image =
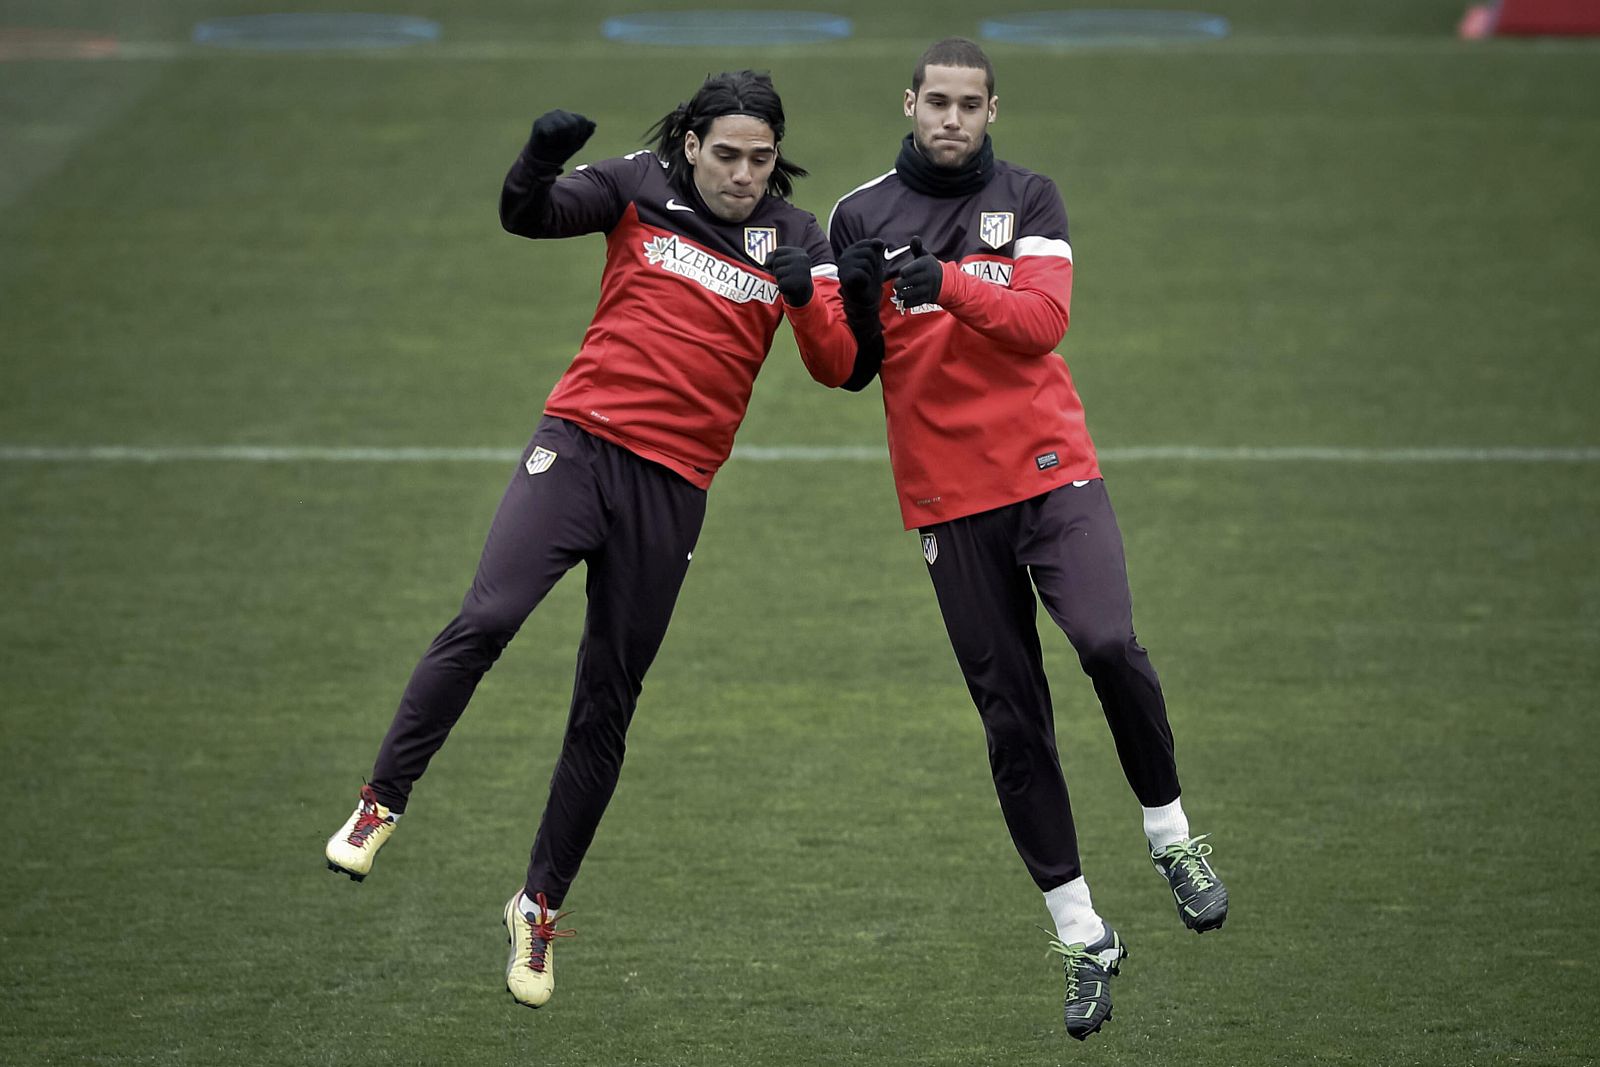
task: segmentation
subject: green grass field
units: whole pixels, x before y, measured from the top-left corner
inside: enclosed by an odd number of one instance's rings
[[[1144,856],[1138,816],[1091,692],[1060,634],[1046,633],[1061,741],[1095,903],[1131,944],[1111,1025],[1082,1047],[1061,1032],[1059,971],[1044,955],[1045,909],[1007,839],[988,777],[981,730],[947,645],[915,537],[900,531],[886,459],[733,460],[718,477],[691,579],[641,703],[621,787],[574,891],[556,1001],[534,1014],[503,992],[499,906],[520,879],[563,723],[583,602],[581,575],[568,579],[522,630],[424,781],[374,876],[359,886],[322,869],[321,843],[346,815],[415,658],[457,605],[513,460],[594,308],[600,240],[530,244],[498,229],[498,185],[536,114],[561,105],[597,119],[592,157],[620,153],[710,70],[770,68],[790,111],[789,154],[813,171],[795,199],[824,219],[838,195],[889,168],[904,125],[897,102],[919,48],[945,33],[976,33],[979,12],[950,0],[855,11],[856,37],[832,46],[699,50],[604,44],[599,20],[643,6],[604,1],[581,12],[507,0],[363,5],[442,21],[443,43],[399,54],[232,54],[186,44],[197,19],[323,4],[0,0],[0,27],[79,27],[126,41],[122,59],[0,59],[0,900],[0,1061],[7,1064],[1102,1065],[1582,1065],[1600,1049],[1600,836],[1594,828],[1600,675],[1600,198],[1600,42],[1455,42],[1463,0],[1210,0],[1235,35],[1206,46],[1065,51],[998,46],[998,154],[1056,177],[1072,217],[1078,279],[1066,354],[1084,396],[1128,542],[1139,629],[1166,683],[1191,820],[1215,839],[1234,914],[1220,935],[1188,935]],[[805,377],[784,329],[740,437],[743,445],[882,445],[878,396],[828,393]],[[94,459],[93,446],[497,449],[506,460],[385,462]],[[1289,448],[1369,449],[1365,459],[1294,458]]]

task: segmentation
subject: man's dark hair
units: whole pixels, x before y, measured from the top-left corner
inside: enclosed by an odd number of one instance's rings
[[[780,149],[786,126],[782,104],[769,75],[749,69],[709,76],[693,97],[670,112],[650,128],[644,136],[668,166],[669,177],[679,181],[692,170],[685,157],[684,138],[691,130],[703,144],[714,120],[727,115],[745,115],[763,122],[772,129],[777,154],[774,169],[767,182],[767,191],[786,200],[792,193],[794,179],[806,176],[808,171],[785,158]]]
[[[950,37],[932,44],[918,60],[912,76],[911,88],[914,94],[920,92],[928,66],[944,66],[962,68],[981,69],[985,74],[987,95],[993,98],[995,79],[993,66],[983,49],[973,41],[960,37]]]

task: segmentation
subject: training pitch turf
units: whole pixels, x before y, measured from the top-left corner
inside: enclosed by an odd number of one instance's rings
[[[583,598],[581,573],[559,586],[490,675],[366,884],[323,870],[322,841],[345,818],[414,659],[456,607],[514,457],[594,307],[600,239],[534,245],[501,233],[494,213],[501,178],[537,113],[561,105],[597,120],[591,157],[622,153],[710,70],[770,68],[788,105],[790,155],[813,171],[795,198],[815,214],[893,162],[911,61],[932,38],[978,29],[971,4],[857,11],[854,38],[813,47],[670,49],[602,42],[600,20],[639,8],[606,2],[573,14],[495,0],[376,8],[440,20],[440,42],[385,54],[239,54],[189,44],[195,21],[271,9],[234,0],[136,5],[10,0],[0,26],[81,30],[120,42],[114,59],[43,59],[0,32],[0,313],[0,958],[0,1062],[22,1064],[807,1064],[1584,1065],[1600,1043],[1600,841],[1593,828],[1600,636],[1600,315],[1592,298],[1600,264],[1600,42],[1456,42],[1462,0],[1207,3],[1235,32],[1219,43],[1064,52],[998,45],[998,154],[1055,177],[1066,196],[1077,263],[1074,324],[1065,344],[1127,538],[1139,631],[1165,681],[1189,809],[1234,897],[1221,934],[1187,934],[1143,853],[1139,821],[1093,697],[1060,634],[1045,630],[1062,747],[1096,904],[1131,945],[1109,1026],[1083,1047],[1064,1038],[1042,904],[1010,847],[988,779],[981,731],[943,635],[915,537],[898,529],[876,395],[830,394],[805,378],[783,327],[740,442],[824,450],[751,454],[724,468],[674,625],[644,692],[620,789],[568,904],[579,936],[560,945],[557,1000],[537,1014],[513,1006],[501,985],[500,904],[519,882],[563,722]],[[489,449],[489,458],[336,459],[315,449]],[[195,451],[119,460],[81,450],[103,444]],[[274,462],[215,452],[223,446],[281,447]]]

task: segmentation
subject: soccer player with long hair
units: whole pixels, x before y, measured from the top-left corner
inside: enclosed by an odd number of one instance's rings
[[[650,149],[561,171],[593,134],[593,121],[560,109],[541,115],[504,182],[499,215],[508,232],[536,240],[604,233],[607,250],[596,311],[570,366],[555,385],[492,522],[475,576],[456,617],[438,634],[412,674],[354,811],[325,847],[327,866],[361,881],[395,828],[417,782],[465,709],[479,681],[557,580],[580,561],[587,565],[587,608],[566,730],[524,881],[502,910],[511,949],[505,980],[516,1002],[537,1008],[554,993],[553,943],[569,932],[555,923],[619,778],[627,731],[646,675],[664,636],[702,525],[707,489],[726,458],[781,318],[788,318],[810,376],[828,387],[843,385],[853,375],[858,346],[843,320],[831,250],[814,217],[788,203],[794,180],[807,173],[781,153],[786,116],[769,76],[746,70],[714,76],[650,130]]]

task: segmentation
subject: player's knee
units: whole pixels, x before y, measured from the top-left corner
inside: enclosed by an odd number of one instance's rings
[[[1007,708],[993,711],[983,719],[990,762],[998,772],[1003,767],[1027,765],[1040,753],[1052,750],[1050,736],[1045,722],[1041,717],[1025,714],[1018,710]]]
[[[563,744],[568,751],[582,754],[586,761],[599,765],[619,767],[625,755],[626,743],[626,722],[624,717],[606,713],[601,709],[593,707],[580,707],[569,719]]]
[[[1008,720],[990,727],[988,731],[988,752],[992,775],[997,789],[1004,794],[1023,794],[1028,791],[1039,768],[1050,764],[1056,757],[1054,746],[1045,732],[1036,725],[1016,720]]]
[[[1020,759],[995,759],[991,752],[991,771],[996,790],[1004,795],[1027,795],[1033,780],[1032,765],[1031,761]]]
[[[1133,633],[1128,630],[1113,628],[1098,628],[1075,634],[1072,642],[1084,670],[1091,675],[1102,669],[1114,668],[1127,662],[1136,645]]]
[[[490,600],[469,600],[462,608],[457,620],[458,628],[486,647],[494,647],[497,655],[517,632],[525,618],[525,613],[512,609],[505,604]]]

